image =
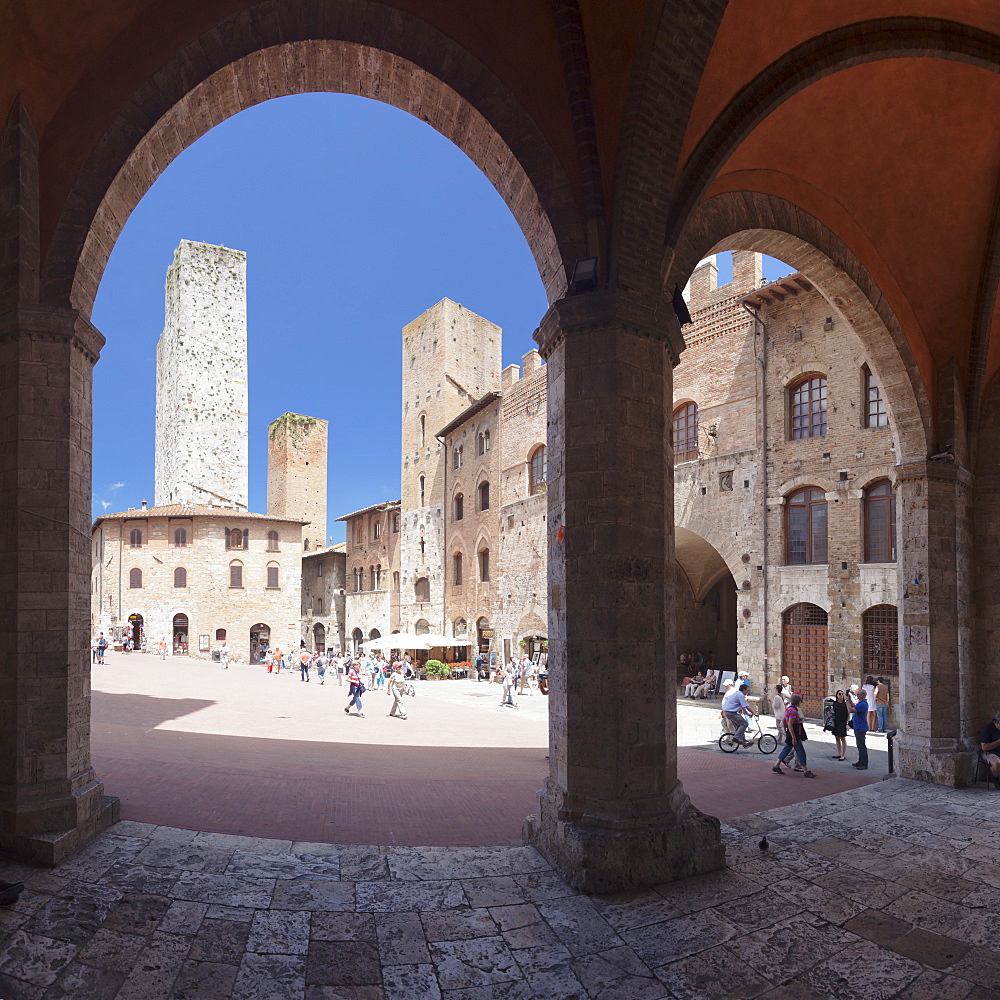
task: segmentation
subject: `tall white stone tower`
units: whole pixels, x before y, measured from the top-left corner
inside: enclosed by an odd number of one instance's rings
[[[167,273],[164,328],[157,349],[155,467],[155,505],[185,502],[246,509],[248,505],[248,408],[246,292],[246,255],[242,251],[182,240]]]

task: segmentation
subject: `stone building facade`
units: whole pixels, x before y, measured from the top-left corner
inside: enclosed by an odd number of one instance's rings
[[[715,639],[727,653],[735,634],[736,662],[717,656],[721,665],[747,669],[757,692],[789,674],[812,716],[820,713],[822,697],[872,674],[886,676],[894,689],[898,674],[895,458],[890,412],[875,368],[843,313],[802,273],[760,287],[760,255],[733,253],[733,281],[718,287],[715,259],[701,263],[690,283],[691,326],[685,329],[687,346],[674,377],[675,514],[677,530],[679,648],[706,648],[706,616],[716,620]]]
[[[248,439],[246,279],[246,254],[238,250],[181,240],[166,276],[164,329],[157,346],[156,385],[155,506],[193,502],[248,509]]]
[[[356,652],[362,642],[401,630],[400,623],[400,546],[402,518],[399,500],[377,504],[337,519],[346,523],[345,564],[345,583],[346,587],[344,629],[346,648]]]
[[[220,508],[176,504],[126,511],[97,518],[93,530],[92,608],[95,632],[119,639],[127,630],[135,644],[145,638],[151,648],[164,636],[173,654],[206,658],[226,641],[235,659],[254,661],[258,650],[270,644],[288,650],[300,647],[301,521]]]
[[[307,647],[318,652],[326,650],[340,651],[345,648],[346,545],[342,543],[317,551],[303,551],[301,592],[302,598],[301,621],[301,639]],[[310,530],[306,524],[304,530]]]
[[[295,517],[308,522],[303,527],[303,548],[305,552],[326,548],[328,433],[328,421],[290,412],[282,415],[270,424],[268,430],[268,454],[267,509],[269,514],[281,517]]]

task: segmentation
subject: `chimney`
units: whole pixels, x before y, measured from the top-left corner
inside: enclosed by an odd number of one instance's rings
[[[541,366],[541,358],[538,350],[532,350],[523,355],[522,360],[522,365],[523,377],[527,378],[534,374]]]
[[[144,499],[141,502],[141,509],[146,511],[147,507],[147,501],[148,500]]]
[[[520,370],[519,366],[511,364],[502,370],[501,379],[501,389],[505,389],[520,379]]]
[[[690,304],[692,308],[697,308],[705,304],[711,293],[718,288],[718,269],[715,254],[700,263],[691,276],[689,284],[690,292]]]

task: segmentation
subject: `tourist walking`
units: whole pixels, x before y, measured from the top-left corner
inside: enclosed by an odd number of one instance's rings
[[[787,707],[782,695],[783,687],[779,682],[774,689],[774,695],[772,699],[772,711],[774,716],[778,742],[784,744],[785,738],[784,715]]]
[[[274,667],[274,658],[271,650],[267,650],[264,657],[264,662],[268,673],[273,673]]]
[[[836,699],[832,706],[832,733],[836,741],[837,753],[831,759],[843,761],[846,759],[847,735],[847,728],[850,714],[844,690],[837,690],[835,694]]]
[[[350,714],[350,710],[352,706],[357,709],[359,717],[364,718],[361,697],[365,690],[361,678],[359,661],[352,661],[348,672],[349,690],[349,701],[344,710],[346,714]]]
[[[229,666],[230,651],[227,643],[224,641],[220,651],[220,660],[223,668],[228,670]]]
[[[868,769],[869,764],[866,743],[866,738],[868,730],[868,703],[865,698],[863,691],[859,691],[857,701],[853,709],[852,727],[854,732],[858,753],[858,761],[851,765],[858,770]]]
[[[387,689],[387,695],[393,698],[393,703],[388,714],[392,717],[397,717],[404,720],[408,717],[402,707],[402,698],[406,694],[407,684],[402,672],[402,665],[398,662],[389,678]]]
[[[318,677],[321,685],[325,685],[325,677],[327,665],[327,659],[323,653],[320,653],[315,656],[314,661]]]
[[[108,645],[108,641],[103,632],[101,632],[96,643],[97,647],[97,664],[105,664],[105,655]]]
[[[168,646],[165,638],[166,637],[162,636],[158,643],[158,647],[160,654],[161,661],[166,659]]]
[[[310,676],[310,671],[311,655],[307,649],[303,647],[300,651],[299,655],[300,673],[300,681],[309,682]]]
[[[796,759],[795,771],[802,772],[805,778],[816,778],[815,773],[808,769],[804,742],[807,737],[805,731],[803,716],[799,707],[802,700],[802,695],[798,693],[793,693],[788,707],[785,712],[785,724],[786,736],[785,745],[779,754],[777,762],[771,771],[779,774],[783,773],[781,768],[789,756],[794,752]]]
[[[503,671],[502,685],[503,695],[500,705],[502,706],[518,707],[513,695],[518,673],[518,668],[513,658]]]

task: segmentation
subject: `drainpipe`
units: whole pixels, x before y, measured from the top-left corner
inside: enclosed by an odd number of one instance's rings
[[[742,307],[754,320],[754,351],[759,373],[759,438],[757,442],[760,454],[761,497],[762,519],[762,555],[764,571],[762,585],[762,611],[763,649],[765,676],[765,692],[769,686],[769,659],[768,654],[769,630],[768,579],[769,575],[768,494],[767,413],[766,394],[767,334],[766,326],[757,311],[743,302]],[[759,324],[761,341],[758,349],[757,341]]]
[[[442,444],[444,450],[443,495],[442,552],[442,585],[443,589],[442,600],[443,618],[441,634],[447,634],[446,625],[449,617],[448,610],[447,586],[448,570],[447,526],[450,504],[448,493],[448,450],[446,442],[441,435],[435,435],[436,440]]]

